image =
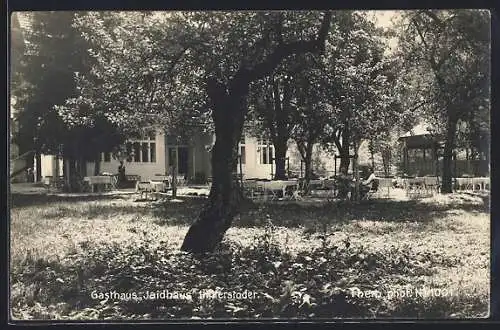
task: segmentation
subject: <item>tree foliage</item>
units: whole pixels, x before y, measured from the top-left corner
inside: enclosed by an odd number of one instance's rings
[[[78,24],[87,39],[92,45],[91,53],[97,62],[96,68],[85,81],[100,81],[102,86],[80,84],[84,90],[84,97],[78,104],[85,104],[93,111],[101,111],[114,122],[122,126],[140,126],[152,118],[157,122],[178,130],[192,122],[205,124],[211,122],[215,131],[216,139],[212,152],[212,171],[213,181],[208,204],[188,233],[182,249],[192,251],[202,251],[213,250],[220,241],[238,210],[239,192],[231,174],[237,160],[237,144],[240,139],[247,110],[247,97],[251,83],[267,76],[286,58],[295,53],[317,52],[323,49],[332,14],[316,12],[170,12],[166,13],[96,13],[84,16]]]
[[[33,149],[40,153],[57,154],[61,151],[66,158],[75,159],[93,160],[99,152],[106,151],[114,145],[120,142],[123,138],[114,125],[101,116],[92,117],[92,124],[88,120],[72,121],[60,114],[57,105],[65,104],[66,100],[81,97],[75,77],[88,72],[93,64],[93,59],[87,54],[88,44],[82,37],[79,30],[73,26],[76,16],[75,12],[35,12],[30,14],[24,13],[30,23],[25,33],[26,49],[19,68],[14,74],[17,78],[17,84],[13,86],[12,92],[16,99],[16,105],[20,110],[16,119],[19,124],[19,131],[16,140],[24,151]],[[88,119],[85,114],[89,111],[84,107],[79,107],[77,111],[81,119]]]
[[[487,11],[475,10],[422,10],[406,13],[402,24],[404,31],[400,38],[400,55],[409,63],[407,71],[422,75],[422,83],[419,88],[413,91],[428,103],[422,113],[430,120],[438,132],[442,133],[445,138],[443,169],[443,181],[442,192],[447,193],[451,192],[451,157],[456,144],[456,133],[458,121],[468,121],[475,126],[473,118],[482,118],[483,126],[488,126],[487,115],[489,108],[489,96],[490,62],[489,58],[490,44],[489,15]]]

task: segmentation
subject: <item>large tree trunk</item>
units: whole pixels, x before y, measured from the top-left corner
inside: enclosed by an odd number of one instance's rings
[[[71,182],[70,181],[69,164],[69,160],[67,156],[63,156],[63,173],[64,183],[68,192],[72,192]]]
[[[441,193],[445,194],[453,192],[452,181],[452,161],[454,145],[456,129],[457,121],[453,118],[448,118],[446,137],[443,153],[443,161],[442,180]]]
[[[385,147],[384,148],[381,153],[382,155],[382,159],[384,171],[384,173],[387,177],[388,176],[391,174],[390,164],[391,166],[391,152],[389,148]]]
[[[373,139],[371,139],[369,143],[369,150],[370,154],[371,166],[374,170],[375,167],[375,162],[374,158],[375,154],[375,149]]]
[[[41,156],[40,152],[36,152],[35,154],[36,162],[36,182],[40,182],[42,177],[41,157]]]
[[[350,144],[350,139],[349,132],[348,123],[347,120],[344,124],[344,128],[342,132],[342,142],[341,147],[339,150],[340,161],[339,172],[342,174],[347,175],[348,173],[350,162],[350,152],[349,148]]]
[[[285,167],[286,160],[287,143],[290,136],[289,128],[290,122],[289,116],[291,97],[291,88],[288,80],[284,79],[282,84],[283,86],[283,100],[281,100],[281,95],[277,79],[273,81],[273,88],[274,108],[275,116],[268,116],[272,118],[274,117],[276,126],[274,128],[274,123],[270,122],[269,125],[273,138],[273,142],[275,149],[275,164],[276,170],[275,175],[275,179],[287,179],[286,166]]]
[[[342,174],[347,175],[348,173],[350,162],[349,152],[344,150],[343,149],[340,153],[340,159],[339,172]]]
[[[72,155],[68,159],[68,169],[69,169],[68,173],[70,180],[71,189],[73,190],[78,189],[80,188],[78,180],[81,178],[77,175],[76,161]],[[78,190],[78,192],[82,192],[80,191]]]
[[[233,218],[239,213],[239,206],[242,196],[238,181],[232,176],[233,170],[237,163],[238,143],[242,132],[246,108],[246,93],[226,94],[223,87],[212,81],[208,93],[213,104],[213,117],[215,125],[216,139],[212,152],[212,174],[213,180],[208,202],[197,219],[189,229],[180,250],[196,253],[200,253],[213,251],[222,240],[225,233],[231,225]],[[232,119],[231,123],[227,122]]]
[[[175,155],[174,162],[172,168],[172,174],[171,172],[172,178],[172,198],[177,198],[177,174],[178,154],[178,147],[176,147],[175,150]]]
[[[279,141],[278,143],[274,142],[273,142],[275,149],[275,165],[276,169],[274,179],[278,180],[285,179],[287,178],[286,167],[286,157],[287,145],[286,141]]]
[[[232,172],[237,162],[238,146],[247,110],[246,100],[251,82],[262,78],[268,75],[287,57],[292,54],[312,52],[323,52],[325,46],[324,42],[328,33],[332,16],[332,12],[327,12],[323,19],[316,39],[280,44],[262,61],[253,65],[245,63],[231,80],[227,86],[213,77],[207,79],[206,92],[211,103],[212,115],[215,126],[216,138],[212,158],[212,174],[213,180],[208,202],[197,219],[189,229],[181,247],[183,251],[198,253],[213,251],[222,240],[234,217],[239,211],[239,203],[242,198],[241,190],[237,180],[233,180]]]
[[[309,140],[306,147],[304,160],[305,164],[305,178],[304,193],[307,194],[309,193],[309,185],[312,175],[312,159],[313,143]]]
[[[351,162],[350,153],[350,139],[348,123],[346,120],[344,123],[344,127],[341,132],[342,144],[338,138],[335,142],[337,146],[339,153],[340,160],[339,171],[340,175],[345,177],[339,181],[338,193],[338,197],[342,199],[346,199],[350,191],[350,182],[346,179],[349,170],[349,166]]]

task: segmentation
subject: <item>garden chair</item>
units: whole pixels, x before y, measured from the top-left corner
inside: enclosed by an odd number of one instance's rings
[[[296,184],[290,184],[285,187],[284,192],[283,200],[293,200],[297,201],[299,200],[303,200],[303,198],[300,193],[301,192],[299,182],[294,183]]]
[[[390,196],[390,189],[394,186],[393,179],[391,178],[380,178],[378,179],[379,183],[378,190],[378,194],[382,196],[380,197],[389,198]]]
[[[246,180],[243,183],[243,188],[245,196],[253,201],[259,200],[262,199],[264,193],[260,186],[258,185],[256,181],[252,181]]]
[[[436,192],[439,192],[440,185],[439,181],[439,177],[435,176],[427,176],[429,177],[424,177],[424,182],[426,191],[432,195]]]
[[[186,184],[186,174],[180,173],[179,173],[177,177],[177,184],[179,187],[187,185]]]
[[[426,195],[425,180],[422,178],[414,178],[412,179],[407,179],[406,184],[405,182],[406,193],[407,197],[412,198],[421,197]]]
[[[300,185],[298,184],[294,186],[293,185],[292,196],[289,198],[292,200],[298,201],[302,201],[303,199],[302,195],[301,194]]]
[[[278,182],[270,181],[271,182],[266,182],[264,185],[264,199],[271,200],[271,201],[279,199],[278,195],[278,191],[283,191],[282,184]]]
[[[371,186],[369,190],[363,195],[361,197],[362,200],[367,200],[372,199],[373,195],[375,195],[379,190],[379,186],[380,184],[379,179],[374,179],[371,184]]]
[[[143,199],[143,196],[145,196],[145,199],[148,199],[148,194],[155,197],[156,201],[158,197],[154,190],[152,185],[150,181],[138,181],[136,185],[136,192],[140,194],[140,199]]]

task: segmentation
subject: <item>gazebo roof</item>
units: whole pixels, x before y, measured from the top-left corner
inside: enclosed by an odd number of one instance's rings
[[[426,122],[422,122],[415,126],[409,131],[399,137],[399,140],[404,141],[407,148],[417,149],[422,148],[430,148],[436,144],[436,142],[439,142],[440,138],[431,133],[429,129],[430,125]]]
[[[403,135],[399,138],[414,136],[423,135],[429,135],[431,134],[428,128],[430,125],[424,122],[422,122],[415,126]]]

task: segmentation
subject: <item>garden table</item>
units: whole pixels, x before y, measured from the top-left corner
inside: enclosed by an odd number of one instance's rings
[[[490,178],[488,177],[476,177],[474,178],[473,179],[473,191],[478,185],[480,190],[488,190],[490,186]]]
[[[459,189],[464,190],[470,190],[475,191],[477,187],[477,190],[484,190],[488,188],[489,188],[490,178],[486,177],[474,177],[472,178],[456,178],[455,181]]]
[[[425,181],[423,177],[418,178],[404,179],[404,184],[406,192],[406,195],[409,196],[418,195],[418,196],[422,195],[425,189]]]
[[[95,185],[102,184],[109,188],[113,186],[113,183],[112,176],[87,176],[83,178],[84,183],[85,182],[89,182],[88,183],[91,187],[92,192],[96,191],[95,190]]]
[[[296,193],[299,184],[298,180],[275,180],[273,181],[257,181],[257,185],[263,189],[264,193],[264,197],[266,200],[270,194],[271,196],[271,200],[274,200],[278,198],[277,193],[279,191],[281,191],[283,195],[282,195],[285,200],[286,196],[286,192],[288,187],[295,187],[295,190],[290,197],[292,199],[299,199],[298,194]]]
[[[167,185],[165,182],[161,181],[159,181],[151,180],[150,182],[152,191],[159,192],[165,192],[167,189]]]

